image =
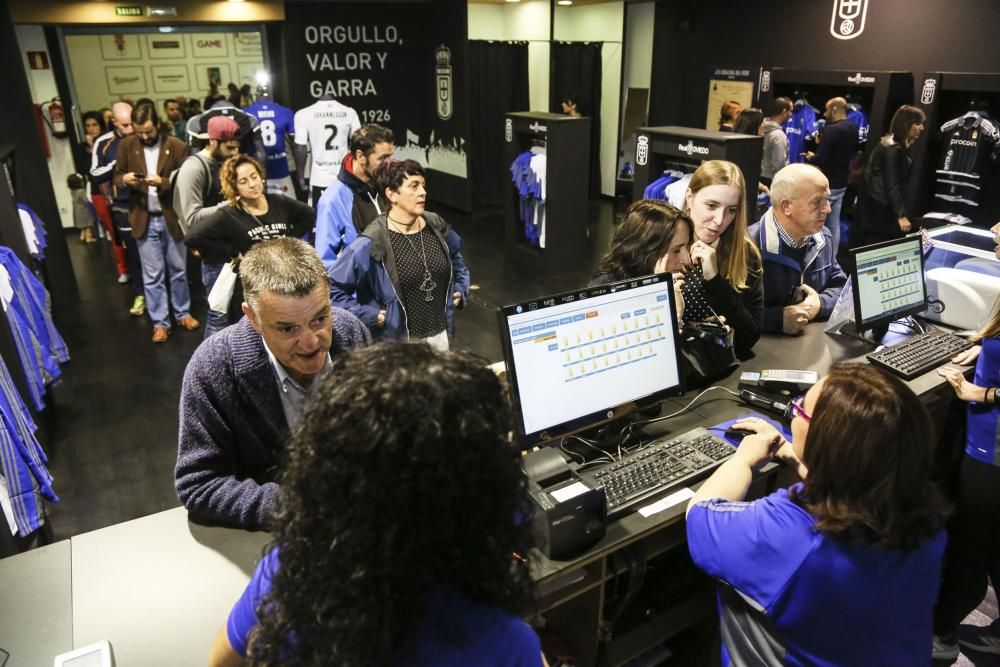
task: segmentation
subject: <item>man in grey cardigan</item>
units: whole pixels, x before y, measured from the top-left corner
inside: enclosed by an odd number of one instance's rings
[[[370,345],[371,337],[366,327],[352,313],[330,306],[328,282],[324,266],[312,246],[300,240],[287,237],[256,244],[245,256],[240,267],[246,317],[203,342],[192,357],[186,369],[181,392],[179,441],[175,480],[177,495],[193,516],[213,522],[250,529],[267,529],[274,514],[278,487],[275,481],[289,435],[300,419],[308,396],[329,369],[332,355],[343,354],[347,348]]]
[[[764,135],[762,164],[760,181],[769,187],[775,174],[788,164],[788,141],[782,126],[791,118],[793,106],[792,101],[786,97],[777,97],[773,102],[771,116],[765,119],[762,126]]]

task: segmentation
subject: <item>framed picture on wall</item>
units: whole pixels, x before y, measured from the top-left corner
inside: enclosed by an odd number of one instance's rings
[[[200,90],[208,90],[212,81],[215,81],[224,91],[227,84],[233,81],[229,63],[217,63],[207,64],[195,64],[196,77],[196,87]]]
[[[108,66],[104,68],[109,93],[113,95],[121,95],[144,94],[148,93],[148,88],[145,76],[145,68],[141,66]]]
[[[182,34],[169,34],[165,35],[145,35],[147,50],[150,59],[180,59],[186,57],[185,41]]]
[[[188,35],[192,45],[192,53],[195,58],[204,59],[208,59],[224,57],[228,57],[229,53],[228,42],[226,33],[193,33]]]
[[[188,69],[188,65],[153,65],[151,68],[153,88],[155,93],[187,92],[191,89]]]
[[[231,35],[234,43],[234,52],[237,57],[248,56],[262,56],[262,47],[261,34],[258,32],[238,32]]]
[[[100,42],[101,52],[104,60],[138,60],[142,58],[140,35],[132,34],[111,34],[100,36]]]

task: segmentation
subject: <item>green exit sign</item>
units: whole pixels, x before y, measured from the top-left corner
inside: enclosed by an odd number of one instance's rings
[[[144,9],[140,6],[115,6],[115,16],[144,16]]]

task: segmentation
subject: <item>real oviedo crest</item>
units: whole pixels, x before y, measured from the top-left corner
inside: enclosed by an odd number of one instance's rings
[[[453,84],[451,60],[451,52],[449,48],[442,44],[435,50],[436,62],[435,72],[436,76],[436,109],[438,117],[442,120],[447,120],[452,116],[453,108]]]
[[[865,26],[868,4],[868,0],[834,0],[830,29],[831,35],[837,39],[848,40],[857,37],[863,33]]]

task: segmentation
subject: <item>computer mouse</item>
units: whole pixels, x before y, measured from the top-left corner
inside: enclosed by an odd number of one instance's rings
[[[738,443],[741,442],[744,437],[755,433],[753,430],[728,427],[724,434],[727,439],[735,441]]]

